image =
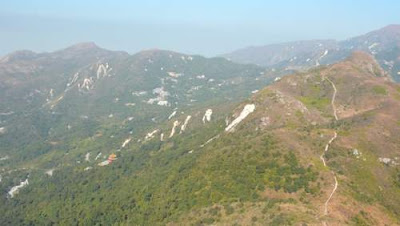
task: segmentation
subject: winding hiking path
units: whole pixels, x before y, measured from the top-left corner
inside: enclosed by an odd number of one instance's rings
[[[336,98],[337,90],[336,86],[335,85],[330,79],[326,77],[327,81],[329,81],[331,84],[334,90],[333,96],[332,97],[331,104],[333,109],[333,113],[336,121],[338,121],[337,111],[334,103]]]
[[[324,216],[328,215],[328,211],[329,203],[337,189],[338,185],[337,177],[333,171],[330,172],[333,174],[334,180],[335,182],[334,187],[328,198],[324,204]],[[337,89],[335,85],[329,78],[325,77],[323,78],[330,82],[334,90],[334,91],[331,102],[332,107],[335,120],[336,121],[338,121],[337,110],[335,105],[335,101],[337,92]],[[323,163],[325,167],[327,167],[326,162],[324,156],[327,151],[328,151],[331,144],[337,137],[337,133],[335,130],[334,136],[330,139],[326,145],[323,153],[320,157],[320,158]],[[322,221],[322,224],[325,226],[328,224],[324,221]]]
[[[332,171],[332,173],[334,177],[335,183],[334,188],[331,193],[329,197],[325,203],[325,206],[324,215],[327,215],[328,213],[328,206],[329,202],[336,191],[336,190],[338,186],[338,182],[336,177],[334,173]]]
[[[326,145],[323,153],[320,157],[323,162],[324,166],[326,166],[326,162],[324,158],[325,152],[327,152],[329,149],[330,144],[337,138],[337,134],[335,131],[334,135],[329,141]]]

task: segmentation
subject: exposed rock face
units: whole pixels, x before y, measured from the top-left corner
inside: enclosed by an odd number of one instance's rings
[[[169,135],[170,138],[174,136],[176,128],[177,127],[178,127],[180,123],[178,122],[180,121],[174,121],[173,126],[171,130],[170,137]]]
[[[212,109],[207,109],[202,119],[203,123],[209,122],[211,121],[211,117],[213,112]]]
[[[228,125],[225,129],[226,132],[232,132],[239,123],[243,120],[251,113],[255,110],[255,105],[253,104],[246,104],[239,116]]]
[[[9,190],[8,195],[11,197],[9,198],[13,198],[17,193],[18,195],[19,190],[28,185],[29,183],[28,179],[25,179],[27,180],[21,182],[20,184],[13,187]]]

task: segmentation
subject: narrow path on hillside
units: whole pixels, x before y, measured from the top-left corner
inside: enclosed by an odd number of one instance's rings
[[[334,177],[335,183],[334,188],[331,193],[329,197],[325,203],[325,206],[324,215],[327,215],[328,213],[328,206],[329,202],[336,191],[336,190],[338,186],[337,178],[336,177],[333,171],[332,173]]]
[[[336,86],[335,85],[330,79],[326,77],[327,81],[329,81],[331,84],[334,90],[333,96],[332,97],[331,104],[333,109],[333,113],[336,121],[338,121],[337,110],[336,111],[335,103],[334,103],[336,98],[337,90]]]
[[[328,198],[324,204],[324,216],[328,215],[328,213],[329,203],[337,189],[338,185],[337,177],[333,171],[330,172],[333,174],[334,180],[335,182],[334,187]],[[332,107],[335,120],[336,121],[338,121],[337,110],[335,105],[335,101],[337,92],[337,89],[335,85],[329,78],[325,77],[323,78],[330,82],[334,90],[334,91],[331,102]],[[334,136],[330,139],[326,145],[323,153],[320,157],[320,158],[323,163],[325,167],[327,167],[325,158],[324,157],[326,152],[328,151],[331,144],[337,137],[337,131],[335,131]],[[324,221],[322,221],[322,224],[325,226],[328,224]]]
[[[324,166],[326,166],[326,162],[324,156],[326,151],[327,152],[329,149],[329,147],[332,142],[337,138],[337,134],[335,131],[334,135],[329,141],[326,145],[324,151],[320,157],[323,162]]]

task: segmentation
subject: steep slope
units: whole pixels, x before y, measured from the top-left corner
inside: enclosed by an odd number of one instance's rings
[[[40,153],[46,152],[52,148],[49,143],[51,139],[51,134],[55,132],[57,128],[66,128],[70,122],[64,112],[55,111],[54,106],[62,100],[64,93],[69,92],[73,88],[68,85],[74,79],[76,74],[93,64],[97,64],[103,61],[119,61],[124,59],[129,56],[127,53],[104,50],[91,43],[82,43],[68,48],[51,53],[42,53],[38,54],[27,51],[16,52],[3,57],[0,63],[0,126],[4,131],[0,137],[1,146],[0,151],[1,155],[7,155],[14,154],[18,156],[19,160],[32,158]],[[80,122],[84,127],[94,122]],[[76,119],[82,116],[78,114],[73,116]],[[78,113],[76,109],[69,109]]]
[[[389,73],[396,82],[400,82],[400,25],[390,25],[381,29],[367,33],[367,34],[344,41],[341,42],[341,46],[343,49],[358,50],[364,51],[369,53],[373,55],[384,69],[389,72]]]
[[[381,29],[356,37],[342,41],[327,40],[305,41],[287,43],[255,47],[244,48],[224,55],[223,56],[236,62],[247,63],[252,63],[276,69],[288,69],[303,70],[314,66],[330,64],[337,62],[351,55],[352,52],[357,50],[367,52],[375,56],[381,66],[388,71],[392,78],[399,83],[400,80],[399,71],[400,43],[400,25],[390,25]]]
[[[225,55],[225,57],[235,62],[246,63],[251,63],[263,66],[279,68],[280,67],[286,67],[292,69],[298,69],[325,64],[333,60],[325,57],[327,55],[326,51],[332,51],[339,47],[337,42],[333,40],[313,40],[309,41],[301,41],[255,47],[244,48]]]
[[[397,113],[400,108],[400,87],[390,83],[386,77],[380,77],[382,72],[375,60],[363,53],[355,53],[347,60],[329,67],[312,70],[303,74],[289,76],[261,91],[238,109],[238,113],[250,104],[255,106],[255,110],[238,126],[235,132],[222,135],[210,145],[214,145],[207,154],[207,164],[222,165],[215,170],[227,173],[223,178],[233,172],[223,162],[231,162],[234,154],[240,156],[242,166],[252,168],[246,176],[251,182],[247,181],[248,188],[254,185],[253,191],[262,197],[249,202],[215,202],[208,207],[195,210],[181,220],[204,223],[217,221],[221,224],[266,224],[315,224],[342,225],[346,224],[389,225],[399,224],[398,213],[399,201],[398,170],[399,126],[400,117]],[[266,136],[272,138],[280,154],[294,153],[303,167],[308,167],[307,171],[318,175],[318,179],[296,174],[300,169],[293,171],[273,168],[268,161],[279,162],[280,166],[291,165],[290,162],[280,162],[269,143],[256,142]],[[223,187],[224,191],[231,192],[229,183],[225,182]],[[257,182],[263,184],[263,189],[258,190]],[[313,180],[318,186],[313,187]],[[264,157],[257,155],[262,152]],[[211,184],[219,182],[212,180]]]
[[[223,103],[227,106],[241,101],[273,80],[270,74],[265,74],[263,68],[252,65],[242,65],[233,63],[221,58],[207,58],[159,50],[144,51],[134,55],[101,49],[92,43],[83,43],[62,50],[50,53],[33,53],[28,51],[16,52],[1,59],[0,66],[0,150],[0,188],[3,201],[24,196],[18,191],[28,191],[51,181],[67,187],[81,180],[70,178],[79,174],[103,166],[124,161],[113,154],[132,148],[140,147],[151,140],[167,140],[171,130],[169,123],[173,123],[179,118],[175,136],[190,128],[194,121],[187,114],[195,111],[198,116],[206,107],[214,109]],[[209,111],[202,124],[209,123],[216,114]],[[147,155],[136,165],[141,167],[146,165]],[[2,224],[8,224],[3,219],[11,220],[13,214],[2,217]],[[69,179],[63,178],[66,172],[70,173]],[[14,220],[23,219],[18,217]]]
[[[109,138],[108,130],[103,131],[103,136],[94,136],[75,144],[77,150],[81,150],[81,161],[86,158],[86,151],[96,154],[96,149],[108,141],[121,147],[116,161],[106,167],[96,166],[99,161],[90,157],[88,162],[66,164],[56,170],[52,176],[47,176],[40,170],[29,170],[29,184],[11,199],[3,196],[0,208],[3,214],[0,218],[2,224],[150,224],[155,225],[210,224],[229,225],[233,224],[278,225],[305,224],[316,225],[324,224],[333,225],[356,224],[377,225],[395,225],[399,223],[399,211],[400,196],[398,154],[400,135],[400,87],[392,83],[372,57],[364,53],[354,53],[350,58],[340,63],[285,77],[257,93],[235,108],[231,105],[218,105],[188,109],[183,113],[172,113],[167,121],[158,123],[141,134],[133,134],[131,139],[120,139],[116,142]],[[9,190],[11,184],[18,185],[26,179],[26,172],[17,171],[14,181],[6,173],[0,187],[5,192]],[[64,156],[63,161],[76,160],[76,156]],[[120,128],[119,136],[128,131]]]
[[[34,107],[38,100],[37,96],[58,95],[64,88],[71,76],[81,69],[102,60],[106,61],[111,59],[118,60],[125,58],[129,54],[122,52],[117,52],[105,50],[98,47],[93,43],[81,43],[62,50],[51,53],[36,53],[29,51],[18,51],[10,54],[0,59],[0,87],[2,88],[0,92],[1,109],[8,109],[11,107],[19,107],[14,110],[21,110],[28,107],[30,108]],[[50,84],[54,90],[51,91]]]

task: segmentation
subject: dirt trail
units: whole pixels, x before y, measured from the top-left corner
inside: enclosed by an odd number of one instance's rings
[[[322,161],[324,165],[325,166],[326,166],[326,162],[324,156],[326,151],[327,152],[329,149],[329,147],[332,142],[337,138],[337,134],[335,131],[334,135],[329,141],[326,145],[324,151],[320,157],[320,158]]]
[[[333,96],[332,97],[331,104],[333,109],[333,113],[336,121],[338,121],[337,110],[334,103],[336,98],[337,90],[336,86],[335,85],[330,79],[326,77],[326,80],[330,82],[334,90]]]
[[[333,171],[330,172],[333,174],[334,180],[335,182],[334,187],[328,198],[324,204],[324,216],[328,215],[328,211],[329,203],[337,189],[338,185],[337,177]],[[323,78],[330,82],[334,90],[334,91],[331,102],[332,107],[334,116],[335,117],[335,121],[338,121],[337,110],[335,105],[335,101],[337,92],[337,89],[335,85],[328,77]],[[327,167],[326,162],[324,156],[327,151],[328,151],[331,144],[337,137],[337,131],[335,131],[334,135],[329,141],[326,145],[323,153],[320,157],[320,158],[323,163],[325,167]],[[327,225],[326,221],[322,221],[322,224],[325,226]]]
[[[324,215],[328,215],[328,206],[329,202],[336,191],[336,190],[338,186],[337,178],[336,177],[334,173],[332,172],[334,177],[335,183],[334,188],[331,193],[329,197],[325,203],[325,206]]]

